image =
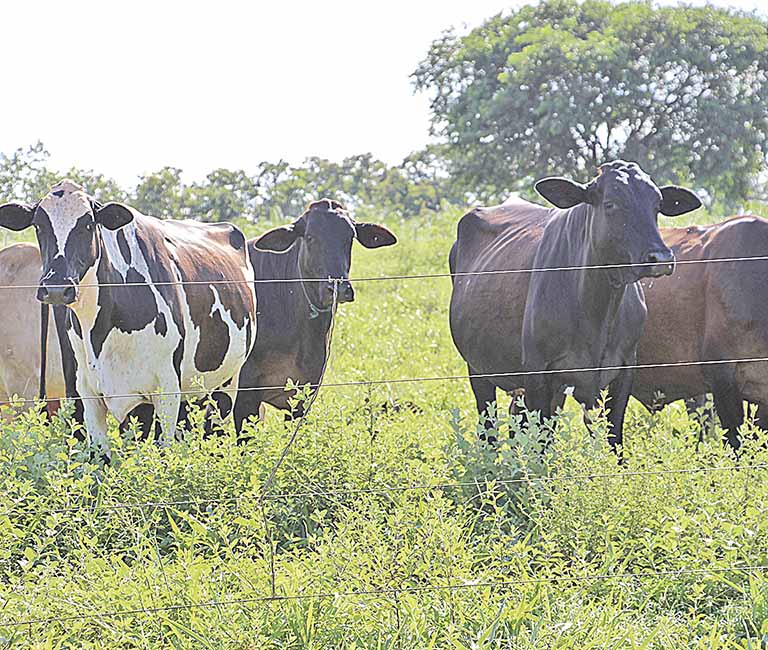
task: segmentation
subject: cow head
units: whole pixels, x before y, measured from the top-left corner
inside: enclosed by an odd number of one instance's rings
[[[99,233],[99,226],[113,230],[122,227],[133,219],[132,211],[121,204],[111,203],[102,206],[89,197],[81,186],[66,178],[53,186],[47,195],[34,205],[11,203],[0,206],[0,226],[18,231],[34,226],[41,254],[43,273],[37,293],[37,299],[48,304],[71,305],[78,299],[79,285],[86,273],[96,265],[100,257],[102,244]]]
[[[354,291],[348,279],[350,269],[352,241],[356,239],[367,248],[375,248],[396,244],[396,237],[386,227],[372,223],[356,223],[338,201],[323,199],[310,204],[305,212],[291,224],[273,229],[260,236],[255,242],[256,249],[274,252],[284,252],[295,244],[300,246],[298,257],[301,277],[341,279],[338,289],[338,302],[348,302],[354,300]],[[306,283],[307,290],[318,307],[326,308],[331,305],[333,298],[333,281],[320,283]]]
[[[673,273],[675,259],[673,252],[664,244],[658,229],[658,213],[673,217],[699,208],[701,203],[694,193],[687,189],[675,186],[657,187],[651,179],[636,163],[618,160],[601,166],[597,178],[585,185],[563,178],[547,178],[536,182],[536,190],[545,198],[559,208],[570,208],[580,204],[588,204],[591,208],[592,217],[589,228],[590,244],[597,253],[602,264],[640,264],[644,266],[630,267],[611,270],[611,278],[622,284],[631,283],[643,277],[658,277]]]

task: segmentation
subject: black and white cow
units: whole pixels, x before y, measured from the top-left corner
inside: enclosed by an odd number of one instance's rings
[[[253,345],[256,333],[256,301],[253,272],[242,231],[230,224],[207,225],[188,221],[161,221],[120,203],[97,204],[78,184],[64,179],[34,206],[12,203],[0,206],[0,226],[18,231],[34,225],[42,255],[43,271],[37,296],[44,303],[66,306],[66,336],[76,359],[75,387],[68,378],[67,394],[83,396],[84,423],[93,443],[108,457],[107,412],[111,412],[120,423],[137,404],[152,403],[166,443],[174,438],[182,391],[221,390],[234,399],[240,370]]]

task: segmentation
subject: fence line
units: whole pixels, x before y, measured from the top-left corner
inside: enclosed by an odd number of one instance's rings
[[[516,269],[505,269],[482,271],[447,273],[431,273],[407,275],[377,276],[350,278],[351,282],[403,281],[420,279],[453,278],[477,276],[527,274],[532,273],[635,268],[658,266],[657,262],[587,265]],[[142,286],[180,286],[238,284],[276,284],[312,282],[344,281],[348,278],[310,278],[297,277],[292,278],[257,279],[253,280],[230,280],[224,279],[207,281],[201,280],[153,281],[115,283],[79,284],[79,288],[123,287]],[[675,265],[683,265],[761,261],[768,261],[768,255],[761,256],[712,258],[696,260],[677,260]],[[33,285],[0,285],[0,290],[9,289],[37,289],[39,284]],[[62,288],[70,285],[46,285],[52,288]]]
[[[768,571],[768,565],[735,565],[727,567],[714,567],[706,569],[687,569],[594,574],[519,579],[504,581],[468,582],[438,585],[427,585],[392,587],[376,589],[366,589],[341,592],[323,592],[307,594],[256,596],[217,601],[168,605],[159,607],[141,608],[44,618],[21,620],[0,619],[0,627],[15,627],[41,625],[107,618],[135,617],[140,615],[183,610],[204,609],[261,603],[360,597],[395,596],[402,594],[461,590],[468,589],[507,589],[512,587],[539,584],[553,584],[567,582],[581,582],[691,576],[697,575],[722,574],[730,572],[753,573]]]
[[[484,481],[399,485],[388,485],[345,489],[335,488],[279,493],[264,493],[263,497],[258,495],[219,498],[215,499],[195,499],[191,498],[163,501],[128,502],[105,504],[85,505],[42,510],[35,513],[40,515],[65,514],[81,512],[96,513],[102,511],[161,508],[172,508],[191,505],[202,506],[237,504],[248,501],[292,499],[292,498],[349,496],[367,494],[380,494],[399,493],[412,491],[448,490],[476,487],[489,487],[493,485],[513,485],[535,482],[548,483],[584,481],[612,478],[664,476],[716,473],[768,469],[768,463],[755,464],[685,468],[662,470],[633,470],[599,473],[545,476],[532,476],[510,479],[488,479]],[[2,516],[10,514],[11,510],[6,510]]]
[[[398,378],[371,380],[348,381],[324,383],[322,388],[335,388],[410,383],[452,381],[482,378],[520,377],[557,374],[628,370],[637,370],[661,368],[768,362],[768,357],[753,357],[716,360],[685,361],[645,364],[637,364],[537,370],[427,377]],[[200,389],[180,391],[170,391],[79,396],[75,398],[22,398],[5,402],[12,404],[33,404],[43,402],[58,402],[66,399],[77,400],[130,398],[139,396],[145,398],[184,395],[208,395],[220,389]],[[278,385],[261,387],[238,387],[237,392],[285,390],[285,385]],[[308,387],[313,390],[319,388],[319,384],[308,383],[296,386],[300,389]]]

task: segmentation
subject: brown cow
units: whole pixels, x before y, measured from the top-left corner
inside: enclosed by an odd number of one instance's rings
[[[235,425],[239,433],[246,418],[260,413],[262,404],[266,402],[279,409],[290,410],[290,399],[295,392],[282,389],[289,378],[299,384],[317,384],[326,361],[326,343],[332,318],[333,298],[333,281],[311,282],[302,278],[339,278],[337,302],[341,303],[354,301],[354,290],[348,278],[351,264],[352,245],[355,240],[368,249],[394,245],[397,240],[394,234],[382,225],[355,221],[337,200],[323,199],[311,203],[303,214],[291,224],[273,229],[247,243],[256,280],[279,280],[275,283],[263,282],[256,285],[259,304],[259,337],[241,371],[238,385],[245,389],[238,393],[234,409]],[[303,413],[303,406],[293,408],[293,417]],[[301,280],[293,283],[279,282],[287,279]]]
[[[604,387],[610,388],[610,441],[614,448],[621,443],[624,413],[631,386],[631,370],[607,370],[571,373],[571,369],[632,365],[646,310],[639,278],[671,273],[675,257],[661,239],[657,225],[657,213],[675,216],[697,208],[701,203],[690,191],[672,186],[658,188],[637,164],[618,161],[601,166],[600,175],[587,186],[557,177],[537,182],[536,190],[560,209],[547,208],[524,201],[471,211],[459,221],[458,236],[449,256],[451,272],[455,273],[450,308],[450,326],[455,345],[467,363],[479,414],[494,402],[497,387],[508,392],[524,387],[527,408],[549,417],[553,401],[565,386],[574,386],[574,398],[591,407]],[[575,266],[575,270],[529,273],[493,274],[498,270],[544,269]],[[582,266],[638,264],[632,267],[581,270]],[[519,372],[536,373],[543,370],[550,374],[498,375]]]
[[[638,364],[646,364],[768,357],[768,260],[677,265],[673,276],[643,281],[649,314],[638,348]],[[640,369],[636,372],[632,394],[649,407],[667,404],[673,401],[711,392],[728,441],[735,450],[740,446],[738,428],[744,421],[743,400],[758,405],[758,424],[765,429],[768,423],[768,363],[736,363]],[[768,252],[768,221],[757,217],[747,216],[734,218],[714,225],[662,229],[663,238],[680,261],[765,256]]]
[[[35,296],[42,269],[41,257],[37,247],[27,243],[19,243],[0,250],[0,285],[24,287],[17,289],[0,289],[0,404],[7,404],[14,395],[25,400],[36,399],[38,395],[40,372],[40,305]],[[54,400],[64,399],[66,392],[58,340],[52,316],[49,316],[47,367],[47,396]],[[58,401],[50,401],[48,410],[53,413],[58,407]],[[33,405],[30,401],[22,405],[25,410]],[[13,414],[8,411],[4,411],[5,418]]]

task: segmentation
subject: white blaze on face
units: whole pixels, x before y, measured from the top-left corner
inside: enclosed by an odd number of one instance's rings
[[[39,207],[43,209],[48,216],[55,237],[58,254],[64,254],[64,250],[68,236],[78,219],[92,210],[91,203],[83,187],[71,180],[64,179],[52,187],[48,194],[40,201]]]

